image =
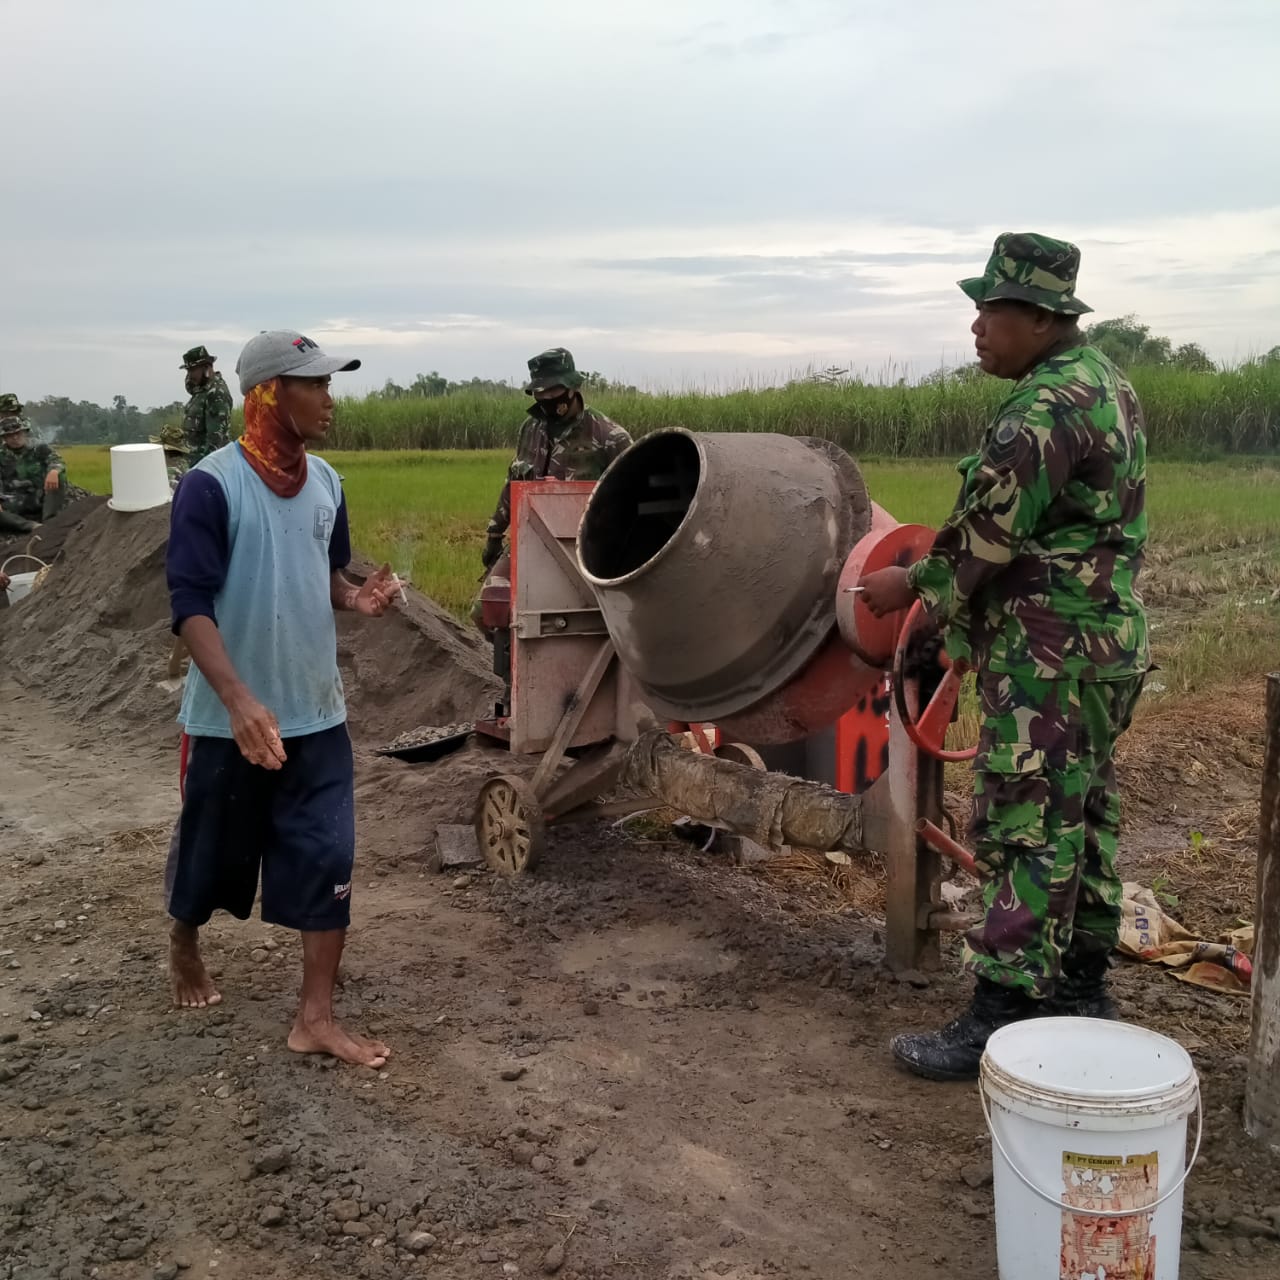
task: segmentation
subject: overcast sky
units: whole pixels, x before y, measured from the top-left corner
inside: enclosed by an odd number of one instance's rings
[[[7,188],[0,205],[0,390],[152,404],[183,397],[179,353],[205,341],[230,381],[240,345],[259,328],[292,327],[366,362],[344,385],[358,391],[422,371],[517,378],[529,353],[568,344],[583,366],[648,386],[773,379],[810,364],[918,372],[968,358],[971,309],[953,281],[980,270],[997,231],[1034,229],[1076,240],[1085,252],[1079,293],[1102,316],[1133,312],[1177,341],[1200,340],[1216,358],[1239,359],[1280,342],[1280,3],[1261,0],[449,0],[0,0],[0,152]]]

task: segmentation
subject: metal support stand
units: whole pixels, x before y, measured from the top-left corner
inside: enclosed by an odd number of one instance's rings
[[[886,898],[886,963],[895,973],[910,969],[937,968],[940,962],[939,934],[929,926],[932,913],[942,905],[938,886],[941,878],[941,857],[918,835],[917,824],[922,818],[936,824],[942,818],[943,764],[915,747],[907,735],[895,705],[890,714],[890,759],[898,762],[872,791],[886,790],[883,802],[889,807],[885,846],[887,869]]]

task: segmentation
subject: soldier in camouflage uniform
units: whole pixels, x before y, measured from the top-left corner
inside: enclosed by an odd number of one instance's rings
[[[185,385],[190,398],[184,413],[183,429],[190,452],[189,465],[193,466],[203,458],[230,442],[232,398],[223,378],[213,367],[216,358],[210,355],[204,345],[190,348],[184,355],[181,367],[186,371]]]
[[[627,432],[605,416],[585,405],[580,389],[584,380],[576,368],[570,351],[555,347],[528,360],[530,379],[523,390],[536,398],[520,430],[516,455],[510,466],[495,512],[488,525],[482,563],[487,575],[497,567],[500,577],[508,571],[498,562],[504,559],[505,537],[511,520],[510,482],[538,479],[577,480],[598,480],[611,461],[632,444]],[[472,607],[472,619],[481,626],[480,600],[478,596]]]
[[[974,1079],[988,1036],[1000,1026],[1041,1012],[1115,1018],[1105,977],[1121,919],[1121,884],[1115,869],[1119,813],[1114,761],[1116,740],[1130,723],[1149,665],[1147,625],[1137,584],[1147,535],[1145,508],[1146,445],[1141,409],[1132,388],[1117,368],[1080,335],[1076,318],[1089,309],[1074,294],[1080,251],[1068,243],[1030,233],[999,236],[984,276],[960,282],[979,310],[973,326],[980,365],[986,372],[1015,381],[975,454],[960,461],[961,495],[927,555],[908,570],[890,569],[866,576],[864,599],[879,614],[919,601],[944,632],[948,655],[979,666],[980,729],[972,833],[983,884],[984,919],[966,937],[965,962],[977,983],[969,1011],[936,1033],[898,1036],[892,1046],[895,1057],[913,1072],[934,1079]]]
[[[30,441],[30,424],[21,415],[23,406],[11,392],[0,396],[0,493],[0,532],[28,532],[38,523],[51,518],[64,507],[68,499],[65,464],[51,445]]]
[[[187,443],[184,430],[175,424],[166,424],[158,434],[149,438],[152,444],[162,445],[171,492],[176,490],[178,482],[190,467],[190,456],[191,450]]]

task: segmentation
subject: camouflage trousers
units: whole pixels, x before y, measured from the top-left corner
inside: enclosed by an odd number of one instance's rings
[[[1114,762],[1115,742],[1130,723],[1145,676],[1113,681],[1041,680],[1029,675],[983,672],[979,682],[982,723],[975,767],[972,841],[983,884],[984,919],[966,936],[965,967],[978,976],[1043,997],[1050,994],[1066,960],[1109,953],[1117,943],[1123,892],[1115,868],[1120,812]]]

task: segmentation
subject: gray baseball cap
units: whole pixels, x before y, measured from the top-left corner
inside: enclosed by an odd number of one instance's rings
[[[354,371],[362,365],[359,359],[326,355],[314,341],[294,330],[262,331],[246,344],[237,361],[236,367],[241,393],[246,395],[253,387],[278,376],[307,377],[322,377],[338,372]]]

